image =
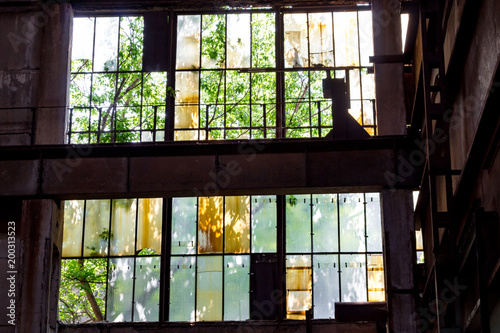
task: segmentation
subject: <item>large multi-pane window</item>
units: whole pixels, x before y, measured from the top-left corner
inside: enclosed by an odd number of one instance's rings
[[[70,96],[69,140],[73,143],[124,142],[175,140],[212,140],[325,137],[333,128],[334,111],[331,99],[324,98],[322,81],[328,74],[336,78],[344,78],[349,91],[348,111],[370,135],[376,135],[374,75],[369,73],[370,64],[368,58],[373,52],[371,12],[366,10],[306,13],[288,12],[284,7],[282,15],[262,10],[228,11],[217,14],[176,14],[172,17],[175,40],[170,54],[164,56],[173,58],[172,67],[166,72],[143,71],[143,46],[145,21],[142,16],[130,17],[103,17],[75,18],[74,23]],[[172,81],[167,88],[167,72]]]
[[[204,321],[242,321],[250,319],[276,319],[282,305],[287,319],[304,319],[306,311],[313,309],[313,318],[335,318],[335,301],[379,301],[384,299],[384,282],[379,195],[375,193],[354,194],[327,194],[315,195],[196,197],[161,199],[129,199],[70,201],[65,202],[65,211],[60,309],[60,318],[63,322],[132,321],[157,321],[161,319],[181,322]],[[272,305],[263,314],[261,304]],[[284,295],[284,301],[279,301],[277,295]],[[162,236],[162,229],[171,231]]]

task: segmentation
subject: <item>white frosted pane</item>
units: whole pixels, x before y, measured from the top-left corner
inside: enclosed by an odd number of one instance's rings
[[[100,17],[96,19],[95,45],[94,64],[94,71],[113,71],[117,69],[118,38],[119,21],[119,17]]]
[[[313,195],[313,240],[314,252],[338,252],[338,231],[337,194],[326,194],[324,195]]]
[[[286,253],[303,252],[311,252],[311,208],[310,206],[311,202],[310,195],[295,195],[286,197]]]
[[[353,99],[361,99],[361,97],[360,74],[358,69],[354,69],[349,71],[349,78],[350,88],[349,86],[350,92],[350,98]]]
[[[289,68],[292,67],[308,67],[308,51],[307,14],[284,14],[284,22],[285,38],[284,45],[285,67]]]
[[[334,12],[334,28],[335,50],[335,66],[359,66],[358,38],[357,25],[357,12]]]
[[[178,15],[177,34],[177,46],[176,69],[196,69],[200,67],[200,38],[201,16],[197,15]]]
[[[197,270],[197,292],[196,321],[218,321],[222,320],[222,256],[204,256],[202,257],[198,257]]]
[[[362,85],[363,99],[375,99],[375,81],[374,74],[368,74],[366,70],[362,70],[361,75],[362,73]]]
[[[86,200],[85,221],[84,248],[84,256],[102,256],[107,255],[108,251],[109,224],[110,222],[110,200]]]
[[[373,48],[373,38],[372,15],[372,11],[358,11],[359,23],[359,36],[360,44],[359,44],[361,59],[361,66],[372,66],[373,64],[369,62],[369,57],[374,55]]]
[[[86,18],[73,18],[73,31],[72,54],[72,60],[83,59],[92,61],[93,46],[94,28],[94,18],[84,17]]]
[[[139,199],[138,221],[137,242],[137,251],[144,249],[149,249],[154,250],[157,254],[161,254],[162,226],[162,208],[163,200],[160,198],[148,198],[144,199]]]
[[[172,237],[171,241],[172,247],[172,254],[194,254],[196,250],[196,234],[197,230],[196,226],[197,220],[197,197],[192,198],[173,198],[172,203]]]
[[[112,221],[111,234],[111,255],[133,255],[135,252],[135,241],[136,219],[137,199],[117,199],[113,201]]]
[[[365,254],[360,255],[340,255],[341,275],[341,302],[362,302],[367,301],[367,292],[366,269]]]
[[[170,276],[170,306],[169,321],[188,321],[193,322],[195,319],[195,283],[196,261],[195,257],[171,257]]]
[[[334,66],[333,57],[333,41],[332,18],[332,13],[313,13],[309,15],[309,34],[310,62],[311,66],[321,65],[326,66]]]
[[[363,194],[350,193],[350,194],[339,194],[340,208],[340,250],[343,252],[364,252],[365,250],[364,205]]]
[[[107,320],[113,322],[132,321],[132,302],[134,259],[132,258],[116,258],[110,260],[109,266],[110,265],[108,281],[107,310]]]
[[[338,255],[315,255],[313,258],[313,282],[314,304],[314,318],[335,318],[335,302],[340,301],[339,286],[339,276]]]
[[[251,45],[250,40],[250,14],[229,14],[227,17],[227,68],[241,68],[250,67],[250,49]]]
[[[366,216],[367,240],[367,252],[383,252],[382,243],[382,229],[381,218],[380,197],[378,193],[366,193]]]
[[[250,313],[250,302],[249,298],[250,278],[250,257],[246,255],[244,256],[225,256],[224,261],[224,320],[232,320],[241,321],[249,319]]]
[[[63,234],[62,257],[74,257],[81,256],[82,248],[83,219],[84,205],[84,201],[82,200],[64,201],[64,223]]]
[[[160,274],[160,257],[144,257],[136,259],[135,278],[134,313],[134,321],[158,321],[159,319]]]
[[[252,211],[251,215],[252,223],[252,253],[276,252],[276,220],[277,216],[276,207],[276,196],[254,196],[251,198],[252,202]]]

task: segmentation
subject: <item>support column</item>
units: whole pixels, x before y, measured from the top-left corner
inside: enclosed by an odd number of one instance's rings
[[[417,319],[415,309],[414,282],[414,266],[416,258],[414,218],[412,196],[412,192],[409,190],[389,189],[381,192],[384,244],[384,258],[386,293],[386,298],[388,305],[388,318],[389,332],[402,333],[409,333],[416,332]]]
[[[18,275],[19,294],[16,309],[18,313],[16,327],[16,332],[57,332],[57,308],[60,272],[60,257],[62,242],[62,234],[63,226],[59,208],[53,200],[27,200],[23,202],[22,215],[20,226],[20,246],[19,251],[20,259]]]
[[[404,99],[403,72],[403,63],[378,63],[374,65],[376,89],[376,103],[377,115],[378,135],[402,135],[406,134],[406,125],[407,123]],[[374,56],[390,56],[402,54],[402,47],[400,7],[400,0],[372,0],[372,6],[374,49]]]

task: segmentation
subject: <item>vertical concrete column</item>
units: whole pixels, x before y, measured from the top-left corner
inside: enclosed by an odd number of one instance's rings
[[[412,196],[412,192],[409,190],[389,189],[391,190],[383,190],[381,194],[384,243],[384,258],[386,293],[386,297],[388,304],[388,320],[389,332],[402,333],[409,333],[416,332],[416,328],[414,286],[414,264],[416,259],[415,246],[415,237],[414,218]]]
[[[402,135],[406,134],[406,113],[404,101],[403,72],[403,63],[379,63],[374,65],[376,89],[376,99],[378,135]],[[374,56],[389,56],[402,54],[402,47],[400,7],[400,0],[373,0],[372,5],[374,52]]]
[[[61,144],[65,142],[66,119],[69,92],[70,56],[73,12],[70,4],[60,4],[56,5],[42,5],[43,10],[39,19],[41,27],[44,31],[42,43],[42,49],[37,113],[36,122],[35,144]]]
[[[59,268],[63,226],[59,208],[53,200],[27,200],[23,202],[20,230],[20,242],[19,289],[19,301],[17,305],[16,332],[57,332],[57,307],[60,272]]]

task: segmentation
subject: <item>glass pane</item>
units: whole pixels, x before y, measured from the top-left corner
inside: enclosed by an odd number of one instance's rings
[[[286,256],[286,278],[287,300],[287,319],[305,319],[305,312],[312,307],[312,292],[311,269],[311,256],[292,255],[294,256]]]
[[[136,216],[136,209],[137,199],[117,199],[113,201],[112,224],[110,237],[111,239],[111,255],[133,255],[135,252],[135,238]]]
[[[197,270],[197,296],[196,319],[198,321],[222,321],[222,256],[204,256],[202,257],[198,257]]]
[[[164,105],[166,100],[167,80],[167,76],[166,72],[152,72],[144,74],[143,95],[143,105]],[[151,118],[149,119],[143,120],[143,128],[153,128],[153,115],[151,112]],[[181,92],[177,91],[176,96]],[[157,114],[160,114],[159,109]],[[157,128],[160,126],[157,124]],[[148,127],[148,123],[150,126]]]
[[[335,51],[335,64],[337,67],[342,66],[359,66],[358,38],[357,25],[357,12],[334,12],[334,29]]]
[[[338,252],[338,227],[337,198],[337,194],[326,194],[322,195],[313,195],[313,242],[314,252]]]
[[[64,201],[64,223],[63,234],[62,257],[74,257],[81,256],[82,246],[83,220],[84,202],[83,200]]]
[[[367,292],[366,271],[365,254],[359,255],[340,255],[341,283],[341,302],[362,302],[367,301]]]
[[[105,256],[108,252],[109,229],[110,217],[110,200],[86,200],[85,221],[84,250],[84,256]]]
[[[252,212],[251,216],[252,220],[252,253],[276,252],[276,243],[277,239],[276,232],[277,232],[276,225],[277,213],[276,200],[276,196],[252,196]]]
[[[333,44],[332,17],[332,13],[313,13],[309,15],[309,32],[310,62],[311,66],[334,66],[333,57]]]
[[[361,69],[363,99],[375,99],[375,83],[374,74],[368,74],[366,69]]]
[[[115,71],[117,68],[118,36],[119,22],[119,17],[98,17],[96,20],[95,45],[94,64],[94,71]]]
[[[250,14],[229,14],[227,17],[227,68],[241,68],[250,67]]]
[[[188,321],[193,322],[195,319],[195,275],[196,261],[195,257],[171,257],[170,278],[170,308],[169,321]]]
[[[162,208],[163,200],[160,198],[148,198],[146,199],[139,199],[138,223],[137,240],[137,250],[139,255],[143,249],[148,249],[154,251],[152,254],[161,254],[162,224]]]
[[[92,74],[74,74],[72,76],[70,88],[70,105],[75,106],[90,106],[91,84]],[[79,125],[83,125],[88,127],[88,123],[86,122],[83,124],[79,124],[78,118],[73,115],[72,122],[72,129],[75,130]],[[84,118],[88,121],[86,117]],[[87,112],[88,115],[88,109]]]
[[[311,208],[310,206],[311,202],[310,195],[288,195],[286,198],[286,252],[289,253],[305,252],[306,253],[311,252]]]
[[[71,71],[73,72],[92,71],[93,38],[94,36],[94,18],[84,17],[86,18],[73,18],[73,35],[72,52],[71,56],[72,60],[72,66]]]
[[[351,69],[349,72],[349,78],[350,88],[349,86],[350,92],[350,96],[351,100],[361,100],[360,71],[357,69]]]
[[[116,76],[114,73],[107,73],[103,74],[92,74],[92,97],[91,99],[94,105],[98,107],[103,107],[103,114],[101,128],[111,128],[111,123],[113,114],[112,113],[115,109],[113,103],[115,96],[116,90],[115,92]],[[104,121],[106,117],[109,121]]]
[[[107,305],[107,320],[113,322],[132,321],[132,298],[133,284],[134,258],[111,258],[109,265]]]
[[[136,259],[135,282],[134,311],[134,321],[159,321],[159,303],[160,287],[159,283],[160,277],[160,257],[143,257]]]
[[[261,14],[252,14],[252,67],[275,67],[275,17],[273,13],[263,13]]]
[[[308,58],[309,60],[308,51],[308,43],[307,20],[307,14],[285,14],[284,18],[285,41],[284,44],[285,67],[289,68],[292,67],[309,67]]]
[[[250,196],[238,196],[236,197],[225,197],[225,253],[246,253],[250,252]]]
[[[225,19],[225,15],[203,15],[202,20],[202,68],[225,68],[225,50],[226,40],[225,32],[226,28]]]
[[[225,256],[224,271],[224,320],[230,320],[243,321],[249,319],[250,311],[249,289],[250,287],[250,256]]]
[[[195,246],[196,238],[197,207],[197,198],[172,198],[172,237],[171,241],[172,245],[172,254],[194,254],[196,250]]]
[[[368,258],[368,301],[385,301],[384,271],[383,259],[383,255],[368,255],[367,260]]]
[[[382,243],[382,228],[381,219],[380,198],[378,193],[366,193],[366,212],[367,244],[367,252],[383,252]]]
[[[177,44],[176,69],[198,69],[200,66],[200,40],[201,16],[197,15],[181,15],[176,19],[178,20],[177,33]]]
[[[374,55],[373,48],[373,38],[372,15],[372,11],[358,11],[359,23],[359,34],[360,46],[361,66],[372,66],[369,60],[369,57]]]
[[[176,88],[177,92],[176,96],[175,121],[175,129],[192,128],[197,128],[199,123],[198,109],[199,97],[199,72],[176,72]],[[197,135],[198,131],[176,131],[175,140],[192,140],[199,139]]]
[[[339,279],[338,255],[313,255],[313,270],[314,306],[314,318],[335,318],[335,302],[340,302]]]
[[[120,71],[133,70],[141,70],[142,68],[143,43],[144,35],[144,18],[141,16],[136,16],[134,17],[130,16],[128,17],[121,17],[120,22],[120,51],[119,51]]]
[[[364,203],[363,194],[348,193],[350,194],[339,194],[340,208],[340,250],[343,252],[365,252]]]
[[[223,250],[223,197],[200,197],[199,200],[198,239],[198,249],[199,253],[221,253]]]

